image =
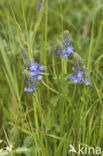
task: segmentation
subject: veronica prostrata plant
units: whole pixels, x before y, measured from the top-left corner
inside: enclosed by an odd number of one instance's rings
[[[22,72],[25,76],[25,80],[23,80],[31,85],[29,87],[25,87],[24,90],[24,92],[35,92],[34,86],[35,88],[37,85],[37,81],[42,79],[42,75],[44,75],[43,70],[44,72],[44,66],[40,66],[37,62],[34,63],[32,58],[30,61],[26,52],[24,56],[25,63],[23,72]]]
[[[72,80],[74,84],[75,83],[76,83],[80,84],[85,83],[87,87],[88,86],[90,85],[89,76],[87,73],[88,69],[85,67],[84,62],[80,56],[76,53],[75,52],[73,56],[74,58],[74,65],[72,69],[73,73],[74,74],[70,74],[69,80]]]
[[[80,55],[73,51],[73,47],[70,44],[70,40],[69,31],[65,31],[64,33],[63,40],[61,43],[62,44],[58,44],[52,48],[51,52],[52,56],[54,53],[56,56],[60,56],[64,58],[68,58],[70,56],[68,55],[73,55],[74,60],[73,61],[73,65],[74,65],[72,69],[73,70],[73,74],[70,74],[69,80],[72,80],[73,83],[77,83],[80,84],[85,83],[87,87],[88,86],[90,85],[89,76],[87,73],[88,69],[85,67],[83,59],[80,56]]]
[[[70,55],[74,54],[73,53],[73,48],[70,44],[70,39],[69,32],[67,31],[64,32],[63,40],[58,46],[58,44],[52,48],[51,52],[52,56],[54,53],[55,55],[60,56],[66,58]]]
[[[88,86],[90,85],[89,76],[87,73],[88,69],[85,67],[83,59],[75,52],[73,52],[73,48],[70,44],[70,39],[69,32],[67,31],[64,32],[63,40],[60,44],[53,47],[51,51],[52,56],[54,53],[56,56],[60,56],[64,58],[68,58],[70,56],[68,55],[73,55],[73,65],[74,65],[72,69],[73,73],[71,75],[70,73],[69,79],[69,81],[70,79],[73,83],[78,84],[76,83],[81,84],[85,83],[87,87]],[[37,62],[33,63],[33,59],[29,60],[28,57],[27,53],[25,53],[24,58],[25,62],[24,71],[22,72],[25,76],[25,80],[23,80],[31,85],[29,87],[24,87],[24,92],[35,92],[34,86],[35,88],[37,85],[37,81],[41,79],[42,79],[42,75],[44,75],[43,70],[44,72],[44,66],[40,66]]]

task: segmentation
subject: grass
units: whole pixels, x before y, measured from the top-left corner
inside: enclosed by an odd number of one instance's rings
[[[0,57],[0,80],[1,84],[0,91],[0,143],[0,156],[4,156],[8,155],[14,156],[18,155],[23,156],[59,156],[76,155],[73,153],[68,154],[70,143],[77,149],[78,145],[91,147],[100,147],[103,149],[103,72],[103,48],[102,44],[103,28],[103,5],[102,0],[98,1],[88,1],[77,0],[79,1],[66,0],[48,1],[44,0],[40,11],[37,10],[38,2],[36,1],[30,0],[21,1],[19,0],[15,2],[11,0],[8,2],[5,0],[0,1]],[[52,46],[60,42],[64,30],[69,30],[71,38],[71,42],[74,48],[74,51],[80,55],[84,61],[90,75],[91,86],[87,87],[84,85],[73,85],[68,79],[71,69],[73,65],[69,57],[66,63],[64,58],[63,61],[57,57],[50,55],[50,50]],[[28,52],[29,58],[33,57],[34,61],[45,65],[45,70],[47,74],[43,76],[43,80],[38,83],[38,90],[34,93],[24,93],[24,88],[25,84],[22,72],[24,65],[23,55],[22,54],[25,49]],[[12,151],[9,152],[4,148],[12,145]]]

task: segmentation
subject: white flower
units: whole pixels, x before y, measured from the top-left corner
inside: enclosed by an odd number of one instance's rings
[[[8,146],[7,145],[6,150],[10,152],[12,151],[12,145]]]

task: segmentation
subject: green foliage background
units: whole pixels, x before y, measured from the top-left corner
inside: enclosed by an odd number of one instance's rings
[[[102,38],[103,34],[103,0],[50,0],[52,1],[47,0],[43,1],[42,7],[40,11],[37,9],[39,2],[35,0],[8,0],[10,1],[0,0],[0,147],[1,151],[0,156],[4,155],[49,156],[68,156],[69,144],[73,144],[75,148],[79,143],[83,146],[87,145],[88,147],[93,146],[93,147],[100,146],[103,150],[103,73],[103,42]],[[91,86],[87,87],[83,85],[75,85],[68,81],[69,74],[73,65],[69,57],[65,67],[60,58],[50,56],[50,50],[52,46],[60,42],[64,30],[69,30],[71,38],[71,43],[73,46],[75,51],[84,59],[86,67],[88,67],[88,72],[90,75]],[[46,66],[46,73],[49,73],[43,77],[43,81],[38,83],[38,88],[35,94],[31,93],[24,94],[24,79],[22,73],[24,65],[23,55],[22,54],[25,48],[30,58],[33,57],[34,61]],[[13,148],[12,152],[8,154],[8,152],[2,149],[12,144]]]

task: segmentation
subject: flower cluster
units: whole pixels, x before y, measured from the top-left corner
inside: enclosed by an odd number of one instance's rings
[[[70,38],[68,33],[67,30],[64,34],[64,41],[62,42],[62,46],[63,50],[62,53],[64,57],[65,58],[66,58],[71,54],[73,54],[73,48],[74,47],[70,46]]]
[[[35,62],[34,64],[32,60],[29,61],[31,62],[27,62],[27,59],[25,59],[25,68],[23,72],[22,72],[26,77],[24,81],[31,84],[31,86],[27,87],[24,88],[24,92],[34,92],[35,90],[34,91],[34,86],[38,85],[37,84],[37,80],[38,80],[42,79],[42,76],[44,73],[43,74],[44,66],[41,66],[37,63]]]
[[[74,67],[72,68],[73,72],[74,73],[70,74],[69,80],[70,80],[74,83],[83,84],[84,82],[86,86],[90,86],[91,85],[89,79],[89,75],[88,77],[87,71],[88,69],[84,67],[84,62],[80,56],[80,55],[75,52],[73,52],[73,48],[74,47],[70,46],[70,41],[69,32],[67,31],[64,32],[64,38],[62,43],[61,41],[61,43],[57,45],[52,48],[51,54],[55,53],[58,56],[65,57],[63,58],[67,58],[70,56],[68,55],[73,55],[74,61]],[[42,76],[44,73],[43,74],[44,66],[41,66],[37,63],[35,62],[34,64],[32,60],[28,61],[29,60],[28,56],[25,51],[24,55],[25,63],[25,68],[23,72],[23,74],[24,74],[26,78],[25,77],[25,82],[29,83],[30,85],[29,87],[25,87],[24,90],[24,92],[35,92],[34,86],[37,86],[37,81],[43,78],[42,77]]]
[[[80,68],[80,66],[76,64],[75,65],[73,68],[73,72],[75,73],[71,74],[70,75],[69,79],[73,81],[73,83],[77,83],[82,84],[84,82],[86,85],[87,86],[91,85],[90,84],[89,77],[90,76],[86,75],[86,72],[88,69],[84,67],[85,68]]]
[[[70,46],[70,39],[69,32],[67,31],[64,32],[64,38],[62,43],[61,41],[61,45],[56,46],[58,47],[53,48],[51,53],[52,55],[54,51],[56,55],[59,56],[64,56],[62,57],[66,58],[71,54],[73,54],[73,48],[74,47]]]

